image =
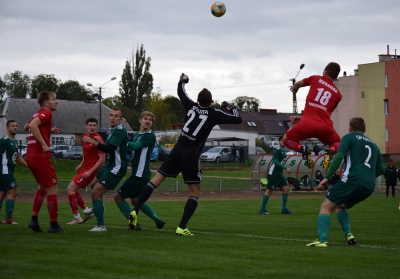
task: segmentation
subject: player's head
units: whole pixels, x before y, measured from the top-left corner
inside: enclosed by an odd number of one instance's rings
[[[285,146],[283,138],[284,137],[282,134],[280,137],[279,135],[278,142],[279,140],[279,144],[283,149]]]
[[[355,118],[351,118],[349,124],[349,132],[358,132],[365,133],[366,129],[366,125],[364,119],[360,117],[353,117]]]
[[[8,134],[13,136],[14,135],[18,133],[18,125],[16,121],[14,120],[8,120],[6,124],[7,132]]]
[[[37,101],[41,108],[43,108],[53,111],[57,110],[57,106],[58,102],[56,99],[56,95],[54,92],[50,91],[43,91],[38,94],[38,96]]]
[[[113,128],[121,124],[123,120],[122,113],[121,109],[116,107],[111,109],[109,114],[110,126]]]
[[[209,107],[215,101],[213,101],[211,92],[205,88],[199,92],[197,100],[200,105],[200,106],[205,107]]]
[[[87,118],[85,124],[86,122],[86,129],[90,136],[96,133],[97,131],[98,126],[98,122],[96,118]]]
[[[323,74],[328,76],[333,80],[337,79],[337,78],[339,74],[341,69],[339,64],[335,62],[330,62],[325,68]]]
[[[153,122],[155,119],[155,117],[153,113],[149,111],[143,111],[140,116],[139,119],[140,127],[140,131],[142,132],[149,131],[151,127]]]

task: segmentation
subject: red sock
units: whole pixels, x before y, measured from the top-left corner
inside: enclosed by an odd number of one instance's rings
[[[300,152],[300,148],[303,146],[297,141],[295,141],[286,139],[284,142],[284,143],[288,148],[297,152]]]
[[[333,154],[337,153],[339,149],[340,145],[340,142],[336,142],[338,143],[335,143],[331,145],[330,146],[331,149]]]
[[[79,192],[76,192],[76,196],[78,205],[83,209],[87,208],[87,206],[84,201],[82,197]]]
[[[33,203],[32,216],[37,216],[43,203],[45,197],[47,193],[42,189],[40,189],[36,192]]]
[[[77,194],[69,194],[68,197],[70,205],[71,208],[73,213],[75,214],[79,213],[77,197]]]
[[[58,216],[58,207],[57,194],[52,194],[54,195],[48,195],[47,198],[47,206],[50,217],[50,222],[57,222]]]

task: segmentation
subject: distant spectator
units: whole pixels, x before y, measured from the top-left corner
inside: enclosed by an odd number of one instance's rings
[[[243,144],[241,144],[239,148],[240,163],[241,163],[243,162],[244,164],[244,149]]]
[[[340,175],[339,171],[335,171],[335,173],[334,173],[329,181],[329,184],[334,185],[340,180]]]
[[[389,164],[386,169],[384,175],[384,176],[386,180],[386,196],[388,199],[389,192],[389,188],[392,187],[392,193],[393,199],[395,196],[395,187],[397,183],[397,171],[393,164],[393,162],[394,161],[390,160]]]
[[[318,144],[315,144],[313,148],[313,151],[315,155],[318,155],[320,151],[320,146],[319,148]]]
[[[232,157],[232,162],[235,163],[236,163],[236,159],[237,149],[235,145],[236,144],[232,144],[231,148],[231,152],[233,159]]]
[[[320,185],[319,184],[324,178],[320,170],[317,170],[315,174],[314,178],[316,185]],[[326,184],[324,186],[325,190],[329,189],[328,188]]]

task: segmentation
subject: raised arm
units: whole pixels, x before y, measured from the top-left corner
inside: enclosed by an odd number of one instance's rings
[[[185,90],[185,84],[189,82],[189,77],[183,73],[182,73],[179,80],[177,90],[178,96],[186,112],[189,110],[193,103],[195,103],[194,101],[189,98]]]

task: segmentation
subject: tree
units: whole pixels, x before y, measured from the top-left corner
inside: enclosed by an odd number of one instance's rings
[[[140,49],[141,50],[137,49],[136,54],[132,51],[130,60],[127,60],[121,78],[119,91],[121,96],[123,105],[133,109],[138,110],[142,109],[145,103],[145,99],[150,95],[153,88],[153,77],[151,73],[150,74],[151,59],[150,57],[146,58],[146,53],[142,44]]]
[[[37,76],[36,76],[32,79],[31,88],[31,98],[36,99],[39,92],[44,91],[51,91],[56,92],[61,82],[55,78],[53,74],[49,75],[45,74],[41,74]]]
[[[122,98],[119,96],[115,95],[115,96],[104,98],[102,101],[103,104],[110,108],[112,108],[116,107],[121,108],[122,106]]]
[[[84,86],[73,80],[68,80],[67,82],[61,83],[56,92],[57,96],[57,99],[62,100],[75,100],[84,101],[93,98],[92,93],[92,91],[88,89]]]
[[[231,103],[235,105],[239,111],[253,112],[257,112],[259,111],[260,101],[259,99],[252,97],[244,96],[240,96],[231,101]]]
[[[158,143],[163,145],[168,144],[176,144],[177,141],[180,135],[180,133],[178,132],[175,134],[171,135],[166,133],[160,136]]]
[[[170,125],[171,125],[170,116],[168,112],[169,108],[169,105],[163,101],[163,100],[160,93],[151,93],[148,97],[146,101],[145,108],[145,110],[151,111],[155,115],[155,119],[153,122],[153,127],[152,125],[153,130],[165,130],[169,129]]]
[[[24,74],[20,71],[16,71],[14,72],[9,74],[5,74],[4,77],[4,81],[6,88],[6,94],[11,98],[25,98],[29,95],[30,95],[31,84],[31,80],[29,76],[25,74]]]
[[[125,106],[122,106],[121,108],[123,115],[123,117],[128,123],[132,129],[137,131],[140,130],[139,115],[140,115],[139,111],[136,111],[129,108]]]
[[[185,115],[185,111],[183,106],[180,100],[177,98],[171,95],[167,95],[164,99],[164,103],[169,105],[168,112],[170,116],[170,120],[172,124],[182,124],[184,123]]]
[[[3,98],[6,94],[6,85],[1,78],[0,76],[0,102],[2,102]]]
[[[215,100],[211,105],[210,107],[216,109],[221,109],[221,105],[218,100]]]

